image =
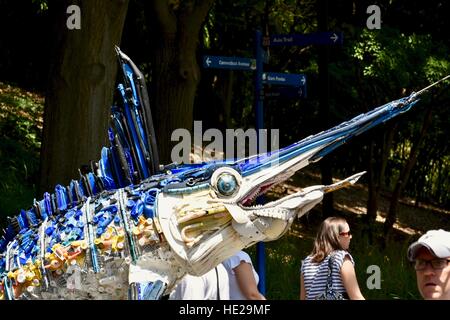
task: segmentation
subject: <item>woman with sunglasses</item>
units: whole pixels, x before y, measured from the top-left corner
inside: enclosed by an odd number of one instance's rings
[[[350,230],[349,226],[345,219],[340,217],[330,217],[323,221],[319,228],[311,254],[302,261],[301,272],[301,285],[300,300],[309,300],[318,299],[326,291],[327,281],[331,280],[331,284],[333,291],[351,300],[363,300],[364,298],[360,290],[356,276],[353,259],[348,250],[352,236]]]

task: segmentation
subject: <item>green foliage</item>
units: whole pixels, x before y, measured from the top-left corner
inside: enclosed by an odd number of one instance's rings
[[[40,137],[42,126],[43,99],[37,95],[30,93],[0,82],[0,137],[0,172],[0,216],[13,215],[17,214],[21,208],[28,208],[32,202],[36,190],[35,185],[38,179],[39,161]]]
[[[32,0],[32,3],[37,5],[38,7],[38,12],[41,13],[47,10],[48,10],[48,0]]]
[[[379,245],[370,243],[367,236],[360,233],[353,237],[351,247],[351,251],[356,263],[356,270],[357,276],[361,290],[366,299],[421,299],[417,289],[416,278],[414,270],[406,258],[406,254],[409,243],[407,240],[399,241],[390,240],[384,249]],[[367,268],[372,265],[379,266],[381,271],[381,289],[369,289],[366,283],[367,279],[370,277],[371,273],[367,273]]]
[[[428,82],[435,81],[441,78],[449,72],[450,68],[446,53],[442,49],[442,44],[438,42],[433,41],[431,35],[405,34],[396,29],[392,29],[385,27],[376,33],[367,29],[363,29],[354,44],[352,56],[357,59],[361,65],[363,75],[368,78],[375,78],[382,80],[395,87],[401,84],[404,88],[411,85],[416,85],[421,82],[425,84]]]

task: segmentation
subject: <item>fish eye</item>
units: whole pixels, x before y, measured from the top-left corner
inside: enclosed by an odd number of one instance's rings
[[[240,187],[240,176],[238,172],[231,168],[219,168],[213,175],[211,180],[211,184],[215,190],[218,195],[224,197],[228,197],[232,196],[237,193]]]
[[[218,178],[217,185],[217,189],[221,195],[229,196],[232,195],[237,190],[238,186],[236,179],[234,176],[228,173],[222,173]]]

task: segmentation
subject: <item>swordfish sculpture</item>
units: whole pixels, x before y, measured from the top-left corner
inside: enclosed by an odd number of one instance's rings
[[[101,149],[101,160],[81,169],[79,180],[72,180],[68,186],[57,185],[53,194],[45,193],[41,201],[34,201],[32,207],[9,219],[9,224],[0,240],[0,299],[159,299],[170,292],[185,274],[201,275],[238,251],[261,241],[273,241],[287,232],[295,217],[302,216],[322,200],[324,194],[354,183],[363,173],[359,173],[335,184],[311,186],[264,205],[253,205],[254,199],[307,165],[318,160],[353,137],[410,109],[417,101],[418,96],[428,88],[391,102],[326,131],[313,135],[280,150],[247,158],[187,164],[160,166],[157,151],[148,96],[143,75],[126,55],[116,48],[119,63],[123,73],[123,82],[117,86],[118,100],[111,108],[111,123],[109,133],[110,147]]]

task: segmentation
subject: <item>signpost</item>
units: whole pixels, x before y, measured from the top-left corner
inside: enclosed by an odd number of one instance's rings
[[[284,98],[297,99],[306,97],[306,76],[303,74],[275,73],[262,73],[262,80],[265,85],[264,92],[264,98]]]
[[[300,74],[278,73],[263,73],[262,76],[263,83],[270,84],[299,87],[307,85],[306,84],[306,77],[304,74]]]
[[[270,87],[268,91],[261,92],[260,86],[256,85],[256,100],[255,104],[257,123],[257,128],[263,128],[263,97],[273,97],[277,95],[285,97],[289,95],[302,97],[306,97],[306,77],[301,74],[273,73],[263,73],[263,64],[262,59],[264,55],[264,51],[262,45],[267,46],[305,46],[314,44],[319,45],[342,45],[343,41],[343,36],[342,32],[322,32],[307,34],[297,34],[275,35],[262,38],[261,31],[257,30],[255,38],[256,58],[256,83],[263,83],[274,86],[274,88]],[[257,264],[260,280],[258,286],[260,293],[265,294],[265,251],[264,243],[261,242],[257,244]]]
[[[262,45],[262,33],[258,29],[255,33],[255,45],[256,67],[257,65],[255,76],[255,103],[256,125],[257,132],[261,132],[259,130],[264,128],[263,111],[263,103],[264,99],[263,86],[263,71],[264,51]],[[257,260],[256,267],[259,277],[258,289],[264,296],[266,287],[265,282],[266,279],[265,274],[265,246],[263,241],[256,244],[256,256]],[[256,199],[256,204],[261,204],[263,198],[261,196]],[[257,150],[259,150],[260,139],[260,135],[257,135]]]
[[[306,98],[307,94],[306,93],[306,86],[298,87],[294,87],[274,86],[267,86],[264,90],[264,97],[267,98],[290,99],[297,99]]]
[[[266,39],[265,44],[269,46],[295,46],[320,45],[343,45],[343,32],[316,32],[318,33],[302,34],[288,34],[274,35],[270,36],[268,42]]]
[[[206,68],[217,68],[222,69],[241,70],[254,71],[256,68],[256,59],[237,57],[212,56],[211,56],[203,56],[203,66]]]
[[[256,59],[241,57],[233,57],[215,56],[207,55],[203,57],[203,68],[209,68],[250,71],[255,71],[255,98],[256,130],[264,129],[263,112],[263,102],[265,97],[270,98],[306,98],[306,76],[302,74],[276,73],[271,72],[263,73],[263,67],[265,52],[263,46],[305,46],[314,44],[317,45],[343,45],[343,36],[342,32],[321,32],[306,34],[289,34],[273,35],[263,39],[261,31],[257,30],[255,34],[255,55]],[[265,281],[265,247],[263,242],[257,243],[257,268],[259,275],[259,282],[258,287],[260,292],[264,295],[266,290]],[[256,202],[261,202],[262,198],[258,197]],[[258,143],[257,150],[259,150],[259,138]]]

